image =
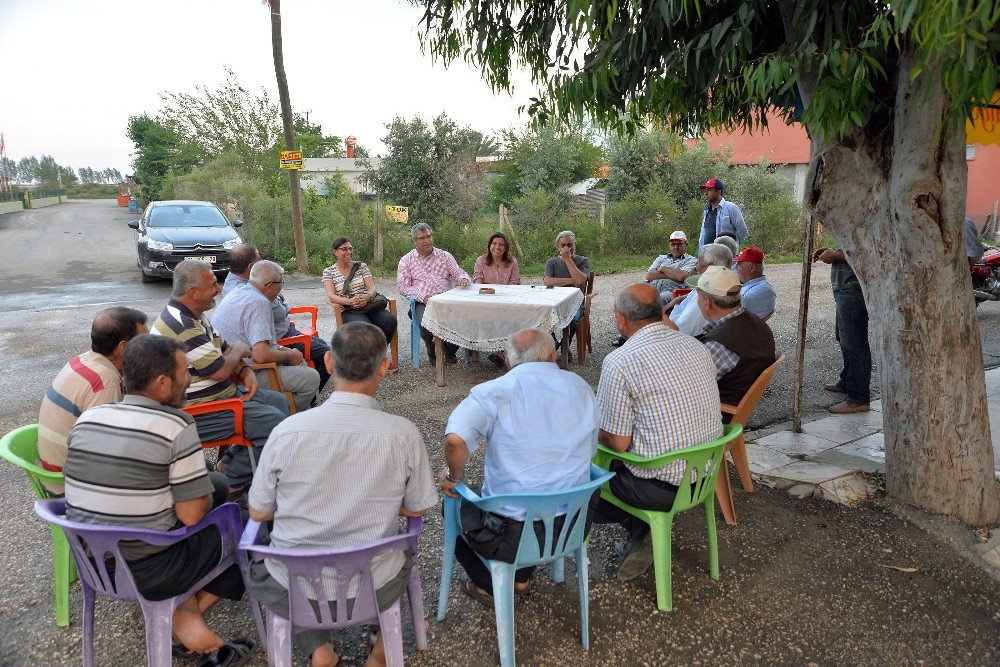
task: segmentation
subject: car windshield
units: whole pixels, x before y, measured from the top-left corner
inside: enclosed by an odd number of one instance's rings
[[[227,225],[227,219],[216,207],[207,205],[159,205],[154,207],[149,216],[148,225],[152,227],[218,227]]]

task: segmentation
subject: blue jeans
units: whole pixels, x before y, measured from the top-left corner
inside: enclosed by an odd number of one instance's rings
[[[316,336],[311,337],[310,358],[314,365],[315,370],[319,373],[320,377],[319,391],[321,392],[330,377],[326,370],[325,359],[326,352],[330,351],[329,345],[322,339]],[[304,335],[293,326],[288,329],[283,337]],[[301,343],[297,343],[287,346],[299,351],[304,354],[305,349],[305,345]]]
[[[872,364],[868,336],[868,314],[862,291],[857,289],[834,290],[836,309],[836,337],[841,347],[844,365],[838,384],[844,389],[851,400],[864,404],[870,403],[870,385]]]
[[[259,388],[254,397],[243,405],[243,432],[253,445],[255,461],[260,461],[264,445],[273,428],[289,415],[288,403],[284,395],[278,392]],[[195,420],[200,438],[204,441],[215,440],[230,436],[235,432],[232,412],[219,412],[196,416]],[[238,486],[249,483],[252,478],[249,457],[245,447],[231,447],[232,457],[225,473],[231,486]],[[243,394],[237,389],[236,397]]]

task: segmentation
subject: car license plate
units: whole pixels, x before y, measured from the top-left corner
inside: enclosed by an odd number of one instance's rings
[[[198,257],[194,258],[196,259],[214,264],[215,264],[217,260],[217,256],[200,256],[202,257]]]

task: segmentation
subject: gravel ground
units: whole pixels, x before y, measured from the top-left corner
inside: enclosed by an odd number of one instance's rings
[[[703,516],[694,511],[678,518],[674,531],[674,612],[656,612],[653,573],[625,585],[615,579],[614,543],[624,534],[614,526],[596,529],[591,544],[591,651],[583,652],[579,643],[579,616],[573,564],[567,566],[567,584],[553,584],[541,568],[533,595],[517,607],[517,652],[522,665],[582,664],[747,663],[809,664],[868,663],[908,664],[917,662],[995,664],[1000,660],[1000,587],[995,577],[969,562],[940,531],[926,531],[903,519],[884,500],[851,510],[820,501],[797,501],[765,487],[746,495],[734,485],[739,526],[719,528],[722,576],[718,583],[708,578]],[[50,536],[32,512],[28,488],[20,472],[7,465],[0,466],[0,488],[7,490],[9,511],[0,515],[0,530],[8,542],[0,551],[0,568],[9,573],[0,608],[0,665],[79,663],[82,607],[79,584],[72,588],[72,626],[57,629],[52,612]],[[404,370],[386,380],[379,396],[384,409],[413,419],[426,439],[434,471],[444,464],[439,439],[451,409],[474,384],[496,377],[491,364],[447,366],[448,387],[435,388],[432,368],[408,369],[409,327],[404,313],[399,334]],[[9,368],[29,357],[39,374],[51,378],[69,355],[80,350],[97,304],[37,312],[0,319],[0,357]],[[418,655],[408,627],[405,652],[411,665],[494,665],[498,659],[493,614],[463,596],[454,585],[448,618],[442,623],[430,622],[430,649]],[[777,314],[769,321],[787,358],[750,424],[758,427],[790,419],[799,268],[790,264],[767,270],[779,294]],[[818,413],[835,400],[818,387],[839,373],[840,356],[832,335],[832,307],[828,271],[821,267],[814,276],[807,358],[805,404],[807,414]],[[142,618],[137,605],[99,599],[95,644],[98,665],[141,664],[144,659]],[[616,334],[610,308],[617,289],[639,277],[638,272],[599,277],[592,311],[594,354],[585,365],[571,366],[596,388],[601,362]],[[439,582],[442,535],[440,515],[430,512],[422,542],[421,570],[427,618],[433,619]],[[9,400],[0,417],[2,432],[36,420],[38,387],[25,390],[9,377],[0,381]],[[255,635],[246,605],[222,602],[208,618],[224,637]],[[366,650],[362,630],[350,630],[334,635],[345,665],[361,664]],[[314,278],[294,278],[285,285],[291,303],[317,303],[321,298]],[[985,342],[992,342],[1000,305],[985,304],[979,314]],[[168,289],[158,298],[122,303],[158,313]],[[321,328],[328,337],[332,319],[325,308]],[[38,327],[53,334],[45,346],[37,340]],[[470,475],[481,476],[482,454],[478,454]],[[265,654],[257,652],[249,664],[265,665]],[[897,571],[887,565],[919,568],[914,574]],[[394,287],[380,280],[389,297]],[[1000,360],[987,355],[990,366]]]

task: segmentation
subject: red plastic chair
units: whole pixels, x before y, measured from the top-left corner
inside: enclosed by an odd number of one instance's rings
[[[296,306],[289,309],[289,315],[298,314],[309,314],[312,322],[308,328],[303,327],[299,327],[293,322],[290,324],[307,336],[318,336],[318,328],[317,324],[318,318],[318,308],[315,306]]]
[[[678,288],[674,290],[671,297],[675,299],[680,296],[688,293],[692,291],[692,288]]]
[[[253,451],[253,444],[246,437],[243,432],[243,401],[238,398],[227,398],[183,407],[182,410],[193,417],[199,415],[230,411],[234,416],[234,433],[228,437],[215,440],[202,442],[202,448],[219,448],[218,457],[221,458],[229,446],[247,446],[252,471],[256,471],[256,463]]]

